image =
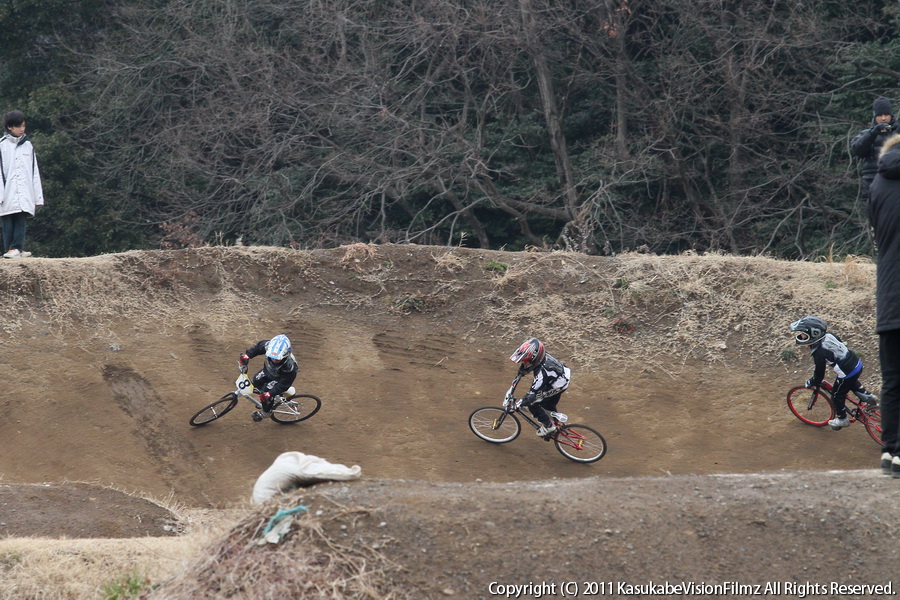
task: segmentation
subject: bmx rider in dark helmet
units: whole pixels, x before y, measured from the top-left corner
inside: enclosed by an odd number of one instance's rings
[[[529,392],[522,398],[522,405],[527,406],[532,414],[542,425],[537,431],[538,437],[547,437],[557,430],[549,414],[556,411],[560,399],[570,382],[570,369],[545,351],[544,344],[536,338],[532,338],[522,343],[510,357],[513,362],[519,364],[518,376],[522,376],[529,372],[535,377]]]
[[[846,409],[846,396],[851,391],[862,401],[871,405],[877,404],[878,398],[858,382],[863,369],[862,361],[855,352],[850,349],[835,335],[827,331],[827,323],[817,316],[808,315],[790,325],[797,345],[809,346],[814,365],[814,375],[804,384],[808,388],[818,387],[824,379],[826,364],[832,366],[836,376],[832,390],[832,398],[836,416],[827,423],[836,430],[849,425],[849,420]]]
[[[255,413],[258,417],[264,418],[271,416],[275,397],[287,391],[292,385],[298,373],[299,367],[293,355],[289,338],[282,333],[268,340],[262,340],[244,352],[239,358],[239,362],[242,372],[246,373],[250,359],[264,354],[266,358],[262,369],[251,378],[255,390],[259,390],[262,410]]]

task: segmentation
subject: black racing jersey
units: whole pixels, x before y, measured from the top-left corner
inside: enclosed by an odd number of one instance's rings
[[[273,395],[281,394],[286,391],[293,385],[299,370],[299,367],[292,353],[280,365],[274,366],[267,357],[263,366],[263,370],[268,378],[278,383],[268,389]],[[245,352],[251,358],[265,354],[267,345],[270,340],[262,340]]]

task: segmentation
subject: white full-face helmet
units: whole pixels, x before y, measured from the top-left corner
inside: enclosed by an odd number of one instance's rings
[[[291,347],[291,343],[288,337],[283,334],[279,334],[267,342],[266,347],[266,358],[267,362],[271,368],[276,369],[280,368],[286,358],[290,356],[292,351]]]

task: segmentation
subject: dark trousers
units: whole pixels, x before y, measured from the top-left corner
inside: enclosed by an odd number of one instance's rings
[[[257,393],[270,392],[276,387],[277,381],[267,375],[264,369],[254,375],[251,379],[254,389]],[[263,410],[268,411],[272,409],[273,400],[270,399],[268,402],[263,401]]]
[[[22,212],[11,214],[0,217],[0,226],[2,226],[3,247],[3,254],[13,248],[24,251],[26,224],[28,213]]]
[[[561,397],[563,392],[552,396],[543,398],[541,401],[532,403],[528,407],[533,416],[545,427],[550,427],[552,423],[549,413],[557,410],[557,406]]]
[[[862,371],[851,377],[835,379],[832,389],[832,399],[835,411],[837,417],[843,417],[846,412],[846,399],[849,392],[867,393],[867,390],[858,382],[862,372]]]
[[[890,452],[894,457],[900,455],[900,329],[879,333],[879,352],[882,375],[882,393],[880,401],[880,407],[882,418],[882,440],[885,451]]]

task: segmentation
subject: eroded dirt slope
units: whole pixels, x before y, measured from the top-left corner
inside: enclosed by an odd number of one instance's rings
[[[5,445],[0,460],[3,483],[87,481],[163,497],[170,493],[191,506],[217,506],[246,499],[255,479],[281,451],[298,450],[341,463],[361,465],[365,477],[454,482],[705,473],[872,468],[878,449],[858,425],[839,432],[805,426],[789,415],[784,404],[785,390],[808,377],[808,358],[795,353],[785,325],[808,311],[823,315],[866,358],[868,383],[877,383],[871,265],[787,263],[758,258],[641,256],[593,257],[562,253],[511,253],[427,247],[358,245],[326,251],[305,252],[262,248],[212,248],[167,252],[140,252],[71,260],[34,259],[0,264],[0,294],[4,307],[0,361],[8,374],[0,433]],[[608,457],[591,466],[571,464],[530,433],[501,448],[482,443],[467,430],[467,417],[475,407],[498,404],[515,371],[507,356],[528,335],[542,336],[550,352],[572,366],[573,382],[561,405],[573,421],[592,425],[607,437]],[[251,422],[249,404],[201,429],[186,423],[194,411],[232,389],[237,355],[252,343],[280,332],[290,335],[302,369],[298,387],[324,398],[324,408],[312,420],[292,426]]]

